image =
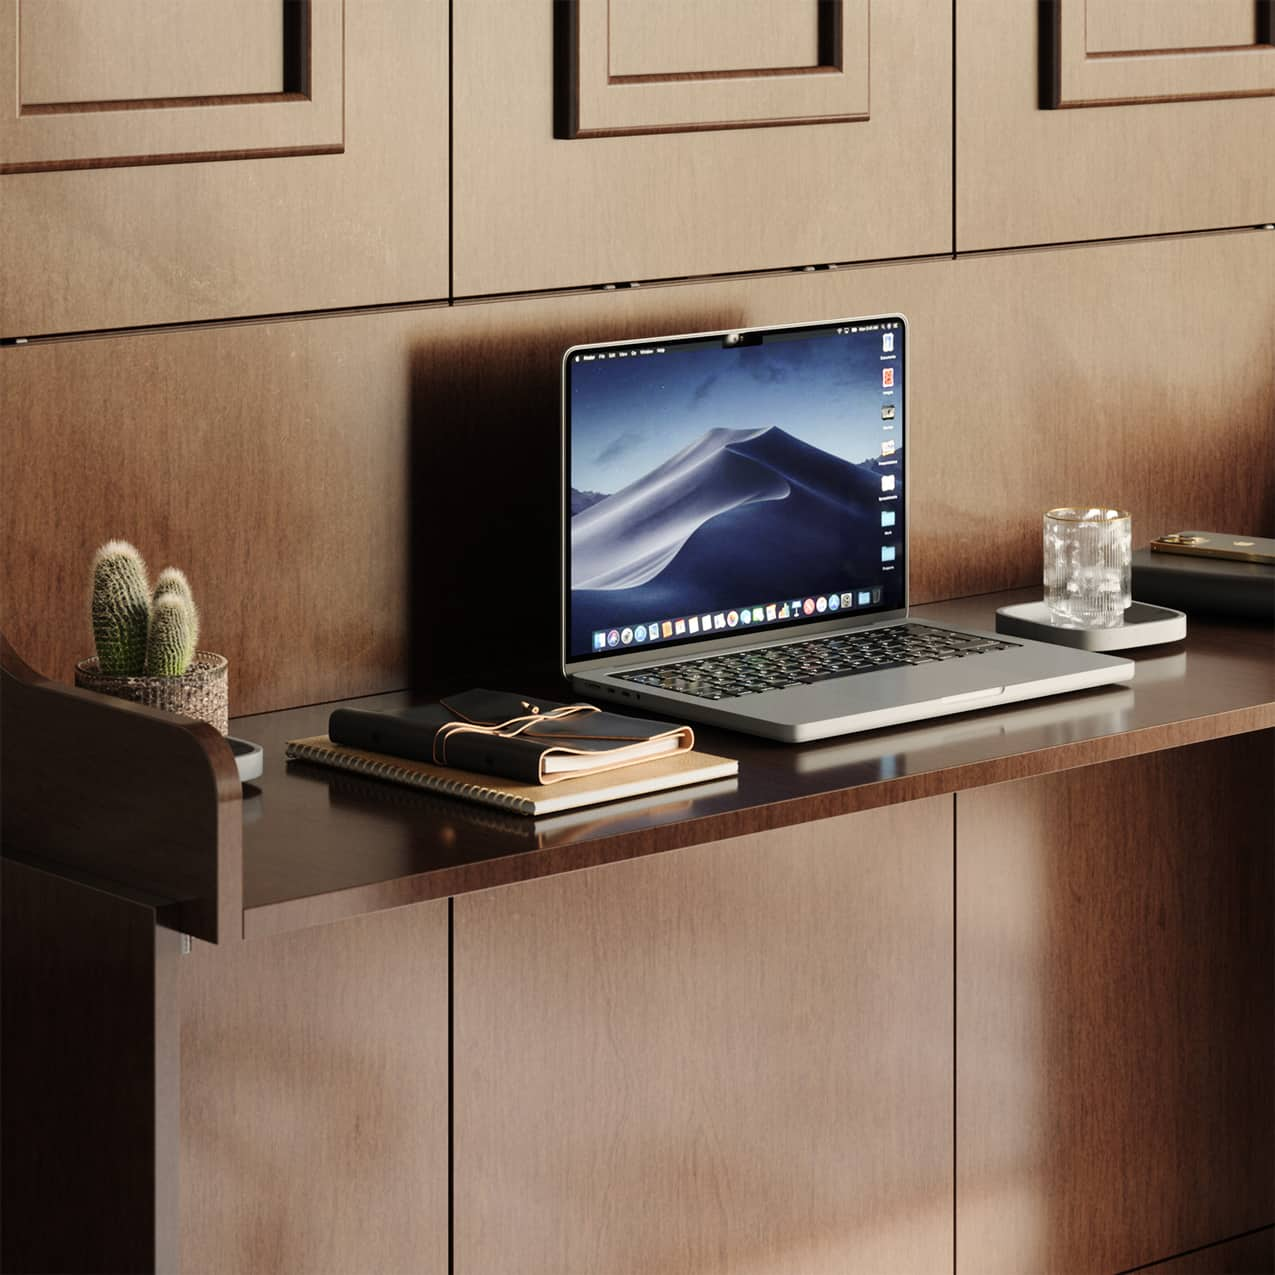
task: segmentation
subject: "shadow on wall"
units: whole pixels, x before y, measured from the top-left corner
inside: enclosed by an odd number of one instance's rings
[[[470,316],[457,306],[459,335],[415,348],[410,359],[409,669],[412,688],[438,695],[475,685],[555,693],[560,690],[560,356],[572,344],[633,338],[661,332],[683,332],[744,326],[739,312],[707,314],[670,304],[669,312],[637,329],[619,314],[603,323],[571,318],[569,302],[578,298],[564,298],[561,317],[545,315],[546,306],[510,305],[508,323],[490,306]]]
[[[558,393],[556,364],[549,351],[525,338],[503,345],[499,362],[487,358],[487,342],[448,341],[414,350],[411,359],[409,615],[409,673],[413,687],[440,694],[474,685],[514,688],[552,683],[557,622]]]

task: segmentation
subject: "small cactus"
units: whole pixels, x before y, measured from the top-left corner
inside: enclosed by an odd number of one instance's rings
[[[184,597],[193,607],[193,596],[186,576],[180,569],[173,567],[167,567],[162,570],[157,578],[152,594],[152,605],[162,594],[171,593]]]
[[[145,564],[136,549],[127,542],[115,540],[105,543],[97,552],[93,562],[91,617],[100,670],[103,674],[117,676],[135,676],[143,673],[150,617],[150,601]]]
[[[173,592],[158,593],[152,607],[149,635],[146,650],[145,669],[148,676],[175,677],[187,672],[194,655],[197,636],[197,621],[193,605],[188,598]]]

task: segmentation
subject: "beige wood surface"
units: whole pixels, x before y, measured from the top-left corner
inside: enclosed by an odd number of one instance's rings
[[[792,127],[803,123],[866,120],[869,114],[871,48],[868,0],[842,0],[835,13],[840,58],[817,48],[803,67],[786,69],[768,58],[771,30],[795,27],[817,35],[816,11],[793,5],[744,6],[728,22],[735,44],[751,43],[752,57],[727,56],[726,61],[746,61],[752,70],[714,71],[715,21],[723,19],[719,5],[684,7],[683,14],[694,15],[689,32],[678,22],[615,23],[612,7],[586,0],[575,7],[579,50],[574,70],[566,68],[566,83],[555,83],[555,94],[575,92],[578,121],[572,136],[598,137],[661,132],[734,128],[753,124]],[[615,71],[615,62],[625,63],[624,40],[636,37],[639,45],[632,65],[651,66],[653,71],[625,74]],[[687,58],[702,58],[709,67],[689,72],[672,71]],[[555,66],[556,79],[564,69]]]
[[[951,11],[928,0],[899,0],[874,12],[870,39],[871,121],[631,137],[553,138],[554,68],[551,7],[475,0],[454,10],[454,289],[461,296],[939,252],[951,247]],[[792,21],[804,21],[805,7],[791,8]]]
[[[82,58],[51,79],[71,97],[60,102],[24,103],[18,112],[0,121],[0,175],[81,169],[338,153],[343,149],[344,69],[342,0],[310,0],[310,30],[297,83],[309,86],[263,94],[240,90],[225,96],[206,96],[193,90],[224,73],[225,42],[211,44],[204,50],[189,50],[173,71],[184,70],[199,60],[208,67],[208,75],[192,78],[189,91],[147,100],[102,101],[76,95],[75,80]],[[163,23],[158,27],[116,31],[114,44],[103,39],[98,56],[113,67],[115,91],[124,92],[136,59],[138,88],[153,78],[153,64],[164,61],[173,32]],[[39,44],[31,50],[21,41],[14,9],[0,19],[0,53],[6,61],[21,54],[22,65],[61,64],[60,47],[80,16],[97,15],[79,35],[88,41],[98,36],[102,10],[77,6],[60,13],[57,29],[41,31]],[[112,90],[90,71],[83,90]],[[274,18],[282,29],[281,10]]]
[[[455,903],[455,1267],[457,1275],[639,1273],[855,1275],[941,1270],[951,1265],[952,802],[939,798],[459,898]]]
[[[252,93],[279,93],[283,87],[283,6],[280,0],[166,0],[161,5],[145,0],[38,0],[19,6],[20,44],[19,85],[22,104],[78,102]]]
[[[1275,1136],[1275,1026],[1269,1009],[1275,996],[1275,816],[1270,785],[1275,758],[1269,731],[957,795],[957,1271],[982,1275],[1122,1271],[1268,1224],[1275,1212],[1270,1150]]]
[[[1085,0],[1086,48],[1090,54],[1225,47],[1253,44],[1256,34],[1256,0]]]
[[[1089,42],[1088,13],[1083,0],[1060,0],[1054,29],[1053,106],[1074,107],[1275,95],[1275,48],[1268,43],[1254,44],[1255,22],[1243,44],[1209,44],[1210,39],[1220,42],[1228,38],[1226,25],[1219,22],[1214,37],[1200,32],[1197,36],[1207,47],[1193,48],[1165,45],[1150,50],[1095,53]]]
[[[230,659],[232,714],[402,687],[484,685],[494,669],[513,679],[554,675],[560,356],[571,343],[902,310],[911,319],[912,587],[915,602],[1038,583],[1041,512],[1061,504],[1099,500],[1131,510],[1136,543],[1185,526],[1275,534],[1275,490],[1262,478],[1275,470],[1275,232],[1248,232],[547,298],[35,345],[0,351],[0,415],[9,430],[0,464],[0,575],[5,631],[38,671],[66,680],[91,639],[82,601],[86,568],[96,543],[124,535],[153,562],[182,564],[201,600],[207,640]],[[512,528],[519,544],[540,547],[517,557],[518,605],[545,619],[519,632],[473,622],[508,579]],[[477,474],[500,519],[474,519],[472,485]]]
[[[436,0],[380,0],[350,7],[344,30],[344,153],[0,176],[0,260],[6,264],[0,293],[0,336],[9,337],[445,297],[447,290],[447,5]],[[148,130],[169,128],[181,110],[141,110],[87,115],[16,117],[16,125],[131,118],[128,138],[147,154],[167,146]],[[185,116],[218,119],[217,111],[287,112],[295,102],[184,108]]]
[[[957,6],[957,48],[961,67],[957,87],[957,246],[961,251],[1266,223],[1275,207],[1275,169],[1254,141],[1275,132],[1275,97],[1104,106],[1060,112],[1040,110],[1040,33],[1035,5],[1005,5],[998,0],[970,0]],[[1161,87],[1169,95],[1183,91],[1173,67]],[[1117,68],[1139,59],[1112,59]]]
[[[182,1270],[207,1275],[344,1275],[363,1271],[386,1275],[440,1275],[447,1270],[447,903],[442,901],[370,918],[226,948],[198,944],[180,961]]]
[[[608,73],[613,76],[659,75],[747,70],[762,67],[810,67],[818,61],[817,0],[697,0],[689,5],[683,0],[610,0],[607,9],[610,32]]]

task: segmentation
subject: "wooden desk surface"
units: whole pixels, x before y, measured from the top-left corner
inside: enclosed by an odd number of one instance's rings
[[[423,900],[444,897],[908,800],[1066,769],[1275,726],[1275,637],[1261,625],[1193,619],[1186,641],[1130,654],[1139,667],[1130,683],[798,747],[697,727],[701,747],[740,759],[739,779],[533,820],[307,764],[283,761],[285,740],[324,733],[331,703],[233,720],[232,733],[264,744],[265,775],[244,791],[244,937],[284,931]],[[996,606],[1034,596],[1021,590],[918,607],[914,615],[992,630]],[[347,702],[387,710],[411,702],[405,691]]]

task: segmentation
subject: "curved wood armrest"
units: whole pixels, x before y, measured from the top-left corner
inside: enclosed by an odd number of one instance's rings
[[[242,793],[232,751],[211,725],[48,680],[30,669],[0,632],[0,849],[6,857],[25,860],[134,897],[144,894],[156,900],[160,923],[212,942],[242,937]]]

